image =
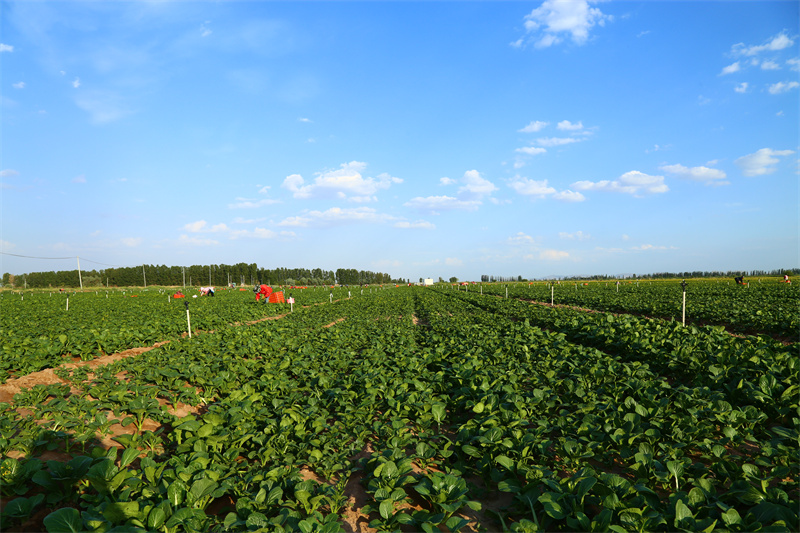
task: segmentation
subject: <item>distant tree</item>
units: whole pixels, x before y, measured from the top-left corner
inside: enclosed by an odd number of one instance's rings
[[[458,278],[454,276],[448,279],[452,283],[456,283],[458,282]]]

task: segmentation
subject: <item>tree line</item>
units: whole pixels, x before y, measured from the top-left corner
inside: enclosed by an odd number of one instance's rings
[[[334,270],[295,268],[259,268],[257,264],[239,263],[234,265],[193,265],[188,267],[159,265],[146,265],[95,270],[80,270],[33,272],[21,275],[3,274],[2,283],[4,287],[25,288],[56,288],[98,287],[145,286],[149,285],[170,286],[226,286],[230,283],[238,286],[259,284],[278,285],[354,285],[405,282],[401,279],[396,280],[386,273],[341,268]]]

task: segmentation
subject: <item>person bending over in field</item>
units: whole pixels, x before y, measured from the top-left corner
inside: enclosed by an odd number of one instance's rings
[[[214,287],[202,287],[198,290],[200,290],[201,296],[214,296]]]
[[[264,284],[254,286],[253,291],[256,296],[256,301],[259,301],[262,296],[264,298],[268,301],[272,291],[271,287],[265,284]]]
[[[744,284],[743,280],[743,276],[739,276],[734,278],[735,282],[739,285],[743,285]]]

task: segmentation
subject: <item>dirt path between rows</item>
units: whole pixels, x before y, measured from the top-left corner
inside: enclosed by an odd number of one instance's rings
[[[129,357],[133,357],[167,344],[170,340],[158,342],[151,346],[133,348],[116,353],[102,356],[87,361],[75,360],[70,363],[66,363],[54,368],[50,368],[7,380],[4,384],[0,384],[0,402],[13,403],[13,397],[24,389],[29,389],[37,385],[70,384],[70,382],[61,378],[55,374],[56,368],[72,369],[87,366],[93,368],[104,366]],[[234,323],[233,326],[251,325],[270,320],[276,320],[284,318],[288,314],[281,314],[242,323]],[[194,331],[192,335],[215,333],[211,331]],[[188,336],[185,332],[182,337]]]

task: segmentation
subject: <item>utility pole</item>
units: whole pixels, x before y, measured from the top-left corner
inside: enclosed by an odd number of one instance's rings
[[[79,283],[81,290],[83,290],[82,281],[81,271],[80,266],[79,258],[80,257],[76,256],[78,269],[79,279]]]

